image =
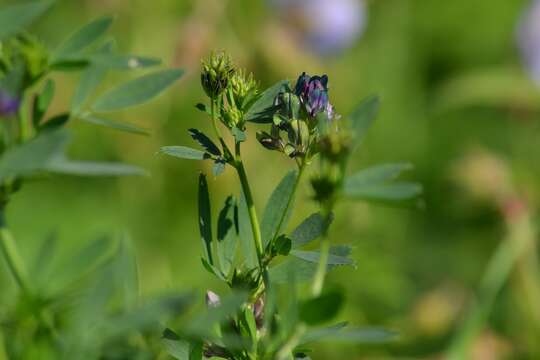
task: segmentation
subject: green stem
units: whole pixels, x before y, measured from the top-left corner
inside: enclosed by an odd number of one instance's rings
[[[321,241],[320,250],[320,256],[318,265],[313,284],[312,291],[313,296],[318,296],[321,294],[326,274],[328,260],[330,248],[330,240],[328,236],[327,230],[325,227]],[[328,225],[331,214],[331,210],[325,210],[324,213],[324,223]],[[333,207],[329,207],[330,209]]]
[[[0,246],[7,264],[12,274],[20,288],[26,295],[30,295],[30,290],[28,276],[22,259],[18,251],[15,240],[7,227],[3,218],[3,214],[0,214],[1,219],[0,220]]]
[[[238,142],[235,147],[236,157],[236,169],[238,174],[248,210],[250,221],[258,262],[263,275],[263,279],[266,287],[269,287],[269,279],[267,267],[264,263],[264,251],[260,227],[252,194],[247,177],[244,165],[241,158],[240,145]]]
[[[213,127],[215,132],[217,136],[220,140],[221,142],[222,138],[221,132],[220,130],[217,121],[218,123],[218,117],[216,111],[217,100],[213,99],[211,101],[211,114]]]

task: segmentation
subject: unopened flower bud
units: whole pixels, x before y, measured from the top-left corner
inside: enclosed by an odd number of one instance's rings
[[[201,84],[206,93],[210,98],[214,99],[222,93],[226,89],[231,78],[235,71],[230,57],[223,52],[212,54],[208,60],[203,62],[201,76]]]
[[[253,77],[251,72],[248,76],[243,69],[241,69],[234,73],[230,80],[231,89],[235,104],[239,109],[243,109],[250,97],[256,95],[258,91],[256,82]]]

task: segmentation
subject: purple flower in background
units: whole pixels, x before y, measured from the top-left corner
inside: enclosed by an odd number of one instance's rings
[[[329,104],[328,91],[328,79],[327,75],[311,77],[304,72],[298,78],[295,88],[295,93],[300,99],[302,103],[311,117],[316,116],[319,112],[327,111],[330,119],[333,112],[333,107]]]
[[[298,29],[304,41],[316,52],[322,55],[331,55],[344,50],[352,46],[362,33],[364,29],[366,21],[366,14],[364,0],[270,0],[270,2],[286,20],[290,24]]]
[[[5,116],[9,116],[15,114],[18,110],[20,103],[20,99],[16,97],[11,95],[7,92],[3,90],[0,89],[0,117]]]
[[[518,30],[518,43],[524,61],[535,82],[540,84],[540,0],[533,0],[531,4],[523,15]]]

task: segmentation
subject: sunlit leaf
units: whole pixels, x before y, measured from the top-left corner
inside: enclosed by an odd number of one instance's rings
[[[202,160],[211,157],[206,153],[202,151],[195,149],[183,146],[165,146],[160,149],[160,153],[175,157],[184,159],[197,160]]]
[[[282,80],[275,84],[271,87],[262,93],[258,100],[253,103],[253,104],[246,113],[245,118],[248,121],[258,123],[271,123],[274,114],[276,110],[274,102],[278,94],[285,89],[289,87],[289,80]]]
[[[124,83],[100,96],[95,102],[92,108],[97,112],[106,112],[119,110],[148,102],[160,94],[180,78],[184,74],[183,70],[175,69],[170,69],[152,73]]]

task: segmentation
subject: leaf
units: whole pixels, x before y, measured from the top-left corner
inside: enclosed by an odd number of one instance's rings
[[[333,319],[339,312],[345,301],[345,297],[342,290],[333,290],[322,294],[320,296],[303,301],[300,305],[299,316],[302,321],[309,325],[316,325]]]
[[[307,218],[297,227],[293,231],[290,236],[292,243],[292,248],[299,248],[310,243],[320,237],[333,220],[333,216],[330,217],[328,224],[325,224],[323,217],[320,213],[314,213]]]
[[[308,257],[310,261],[296,256],[288,256],[285,260],[269,269],[270,278],[272,282],[279,283],[288,283],[293,280],[299,283],[312,281],[318,266],[318,262],[314,261],[320,255],[309,255]],[[330,261],[327,265],[327,271],[330,271],[338,266],[337,264],[331,264]],[[330,256],[338,256],[343,257],[343,254],[335,253]],[[334,247],[331,251],[338,252],[341,250]],[[298,250],[296,250],[291,251],[291,255],[295,255],[292,253]],[[340,259],[341,263],[344,259]]]
[[[356,146],[360,144],[365,136],[367,131],[373,122],[377,114],[379,108],[380,102],[378,96],[370,96],[363,100],[357,107],[349,116],[352,122],[352,127],[354,134],[354,142]]]
[[[275,249],[276,253],[283,256],[287,256],[290,252],[292,247],[292,243],[291,239],[284,235],[280,235],[276,240],[275,245]]]
[[[53,117],[48,120],[44,123],[41,124],[38,129],[40,131],[50,131],[57,130],[61,128],[68,122],[70,118],[70,114],[68,113],[63,113],[65,114],[60,114]]]
[[[245,258],[247,267],[250,268],[257,266],[258,262],[256,255],[250,219],[247,205],[245,195],[241,191],[239,198],[238,213],[238,217],[239,235],[241,248]]]
[[[261,231],[264,244],[265,245],[272,240],[286,227],[292,208],[292,198],[297,175],[297,171],[289,171],[277,186],[271,195],[266,205],[261,223]]]
[[[225,161],[221,159],[216,159],[212,168],[212,173],[214,177],[216,177],[223,173],[225,169],[225,165],[226,165]]]
[[[327,264],[333,266],[340,266],[344,265],[357,266],[354,260],[348,257],[348,254],[344,255],[340,255],[336,254],[337,251],[341,251],[344,249],[343,246],[339,247],[332,246],[330,250],[330,254],[328,256],[328,260]],[[319,263],[321,255],[319,251],[310,251],[292,250],[290,254],[306,261],[315,263]],[[350,247],[346,247],[348,248],[350,254]]]
[[[0,40],[1,40],[13,34],[18,32],[29,25],[46,11],[55,1],[44,0],[42,1],[37,1],[14,5],[0,9]]]
[[[89,123],[105,127],[120,131],[141,135],[149,135],[149,132],[145,129],[144,129],[132,124],[113,121],[108,119],[101,118],[91,114],[83,114],[77,117],[83,121]]]
[[[412,165],[406,164],[388,164],[384,165],[380,165],[365,169],[357,173],[346,178],[344,185],[344,195],[350,197],[357,199],[387,201],[393,201],[411,199],[421,194],[422,188],[419,184],[408,182],[389,182],[398,176],[402,171],[410,169]]]
[[[263,92],[257,101],[254,102],[245,115],[245,119],[248,121],[258,123],[271,123],[274,114],[277,108],[274,104],[276,98],[280,92],[289,87],[289,80],[282,80],[272,86]]]
[[[34,100],[33,105],[33,109],[32,120],[34,127],[38,126],[43,118],[44,115],[47,111],[53,99],[55,91],[55,85],[54,80],[48,79],[42,91]]]
[[[73,161],[61,156],[57,156],[50,161],[45,168],[47,171],[55,173],[78,176],[95,176],[99,177],[104,176],[139,176],[146,175],[146,172],[140,168],[132,165],[122,163],[106,162],[78,161]]]
[[[207,152],[216,156],[221,156],[221,152],[220,150],[210,138],[200,131],[196,129],[192,128],[188,130],[188,131],[193,139],[203,147],[206,151]]]
[[[11,148],[4,153],[0,160],[0,179],[4,179],[11,176],[27,176],[46,169],[50,161],[57,155],[62,152],[69,139],[67,131],[63,130],[47,132],[21,145]]]
[[[166,329],[163,334],[162,341],[169,355],[170,355],[176,359],[181,360],[189,360],[190,350],[190,342],[183,340],[177,335],[169,329]]]
[[[102,95],[97,99],[93,106],[93,110],[97,112],[106,112],[118,110],[145,103],[156,97],[180,78],[184,74],[183,70],[175,69],[169,69],[155,72],[127,82],[116,87]]]
[[[94,65],[104,68],[108,69],[121,70],[128,70],[137,69],[155,66],[161,64],[161,60],[156,58],[147,57],[132,55],[101,54],[96,54],[89,57],[89,62]]]
[[[232,133],[235,139],[235,142],[240,143],[240,142],[244,142],[246,140],[246,136],[245,132],[235,127],[232,128]]]
[[[220,269],[219,269],[215,266],[209,263],[209,261],[202,257],[201,256],[201,261],[202,263],[204,268],[211,274],[215,276],[219,279],[223,281],[225,281],[227,280],[225,276],[221,271]]]
[[[110,27],[113,21],[113,17],[107,16],[95,20],[83,26],[72,34],[63,42],[59,46],[53,53],[53,59],[56,59],[77,54],[92,44],[102,36]]]
[[[343,330],[348,324],[348,322],[341,322],[334,325],[327,327],[315,329],[311,329],[306,332],[302,337],[299,343],[299,346],[309,343],[319,341],[327,337],[335,336],[335,335]]]
[[[183,146],[165,146],[160,149],[160,153],[175,157],[184,159],[197,160],[203,160],[211,157],[206,153],[202,151]]]
[[[86,101],[95,90],[104,78],[106,74],[106,70],[102,67],[93,65],[86,68],[82,74],[77,87],[74,95],[71,102],[71,111],[76,114],[79,112]]]
[[[121,239],[115,260],[116,270],[115,272],[117,285],[120,289],[123,296],[123,309],[131,310],[138,304],[139,292],[139,277],[137,261],[133,244],[130,238],[125,233]]]
[[[30,268],[30,278],[32,278],[34,283],[39,286],[43,285],[47,285],[47,283],[50,279],[50,273],[52,264],[57,250],[58,238],[56,234],[52,233],[44,239],[40,246],[38,251]]]
[[[199,176],[198,205],[199,213],[199,226],[200,234],[206,259],[210,265],[214,265],[212,250],[212,240],[213,242],[212,232],[211,211],[209,193],[207,181],[205,175],[201,173]]]
[[[208,109],[206,105],[201,103],[197,103],[195,106],[198,110],[204,112],[209,115],[211,115],[211,111]]]
[[[220,212],[218,217],[217,232],[217,253],[221,270],[222,270],[223,274],[229,274],[233,264],[237,246],[238,229],[235,221],[237,209],[236,202],[233,196],[229,196],[225,201],[224,206]]]

